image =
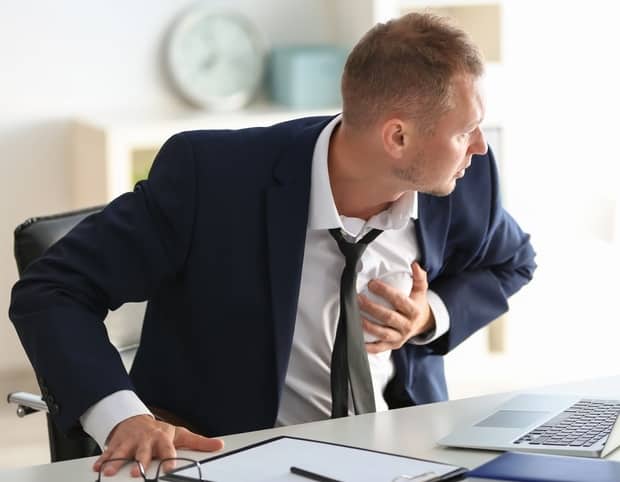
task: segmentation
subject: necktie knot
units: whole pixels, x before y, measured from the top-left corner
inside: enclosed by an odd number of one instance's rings
[[[340,229],[337,228],[329,230],[330,235],[335,239],[341,252],[345,256],[348,265],[351,260],[357,262],[361,257],[367,246],[371,242],[382,233],[382,230],[377,229],[373,229],[356,242],[350,242],[345,239]]]

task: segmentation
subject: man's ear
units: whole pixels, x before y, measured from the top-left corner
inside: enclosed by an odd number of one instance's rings
[[[407,128],[404,122],[396,117],[385,121],[382,128],[382,140],[384,149],[392,158],[399,159],[403,157],[405,148],[409,142]]]

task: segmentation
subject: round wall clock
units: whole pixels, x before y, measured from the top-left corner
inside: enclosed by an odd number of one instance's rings
[[[168,38],[166,52],[166,61],[168,72],[175,86],[181,95],[194,106],[214,110],[232,110],[241,108],[251,100],[261,82],[264,69],[264,49],[259,33],[246,18],[239,14],[202,6],[191,9],[183,14],[174,24]]]

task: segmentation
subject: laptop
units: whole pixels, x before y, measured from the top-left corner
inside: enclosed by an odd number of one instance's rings
[[[511,399],[480,420],[458,428],[438,442],[442,446],[508,451],[536,452],[560,455],[591,457],[604,457],[620,446],[620,400],[597,399],[568,395],[520,394]]]

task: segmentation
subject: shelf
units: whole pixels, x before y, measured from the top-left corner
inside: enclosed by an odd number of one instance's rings
[[[498,1],[493,2],[477,1],[409,1],[399,2],[399,10],[397,14],[401,15],[411,11],[420,10],[428,11],[451,18],[464,30],[469,33],[474,41],[481,49],[485,58],[489,62],[500,62],[502,57],[501,52],[501,20],[502,16],[501,5]]]
[[[320,115],[330,115],[339,112],[338,108],[311,111],[292,111],[283,107],[261,104],[237,112],[206,113],[194,111],[189,112],[185,111],[155,115],[130,116],[103,116],[77,119],[72,124],[73,192],[73,207],[80,208],[107,203],[119,195],[132,189],[136,181],[145,177],[156,153],[166,140],[178,132],[202,129],[236,129],[248,127],[267,126],[295,118]]]
[[[206,112],[194,110],[186,110],[170,112],[123,115],[105,115],[77,118],[75,125],[103,131],[109,136],[117,136],[137,147],[152,147],[154,143],[161,143],[176,132],[199,129],[234,129],[269,125],[298,117],[333,114],[339,112],[339,108],[312,110],[292,110],[282,106],[267,104],[257,104],[246,109],[229,112]]]

